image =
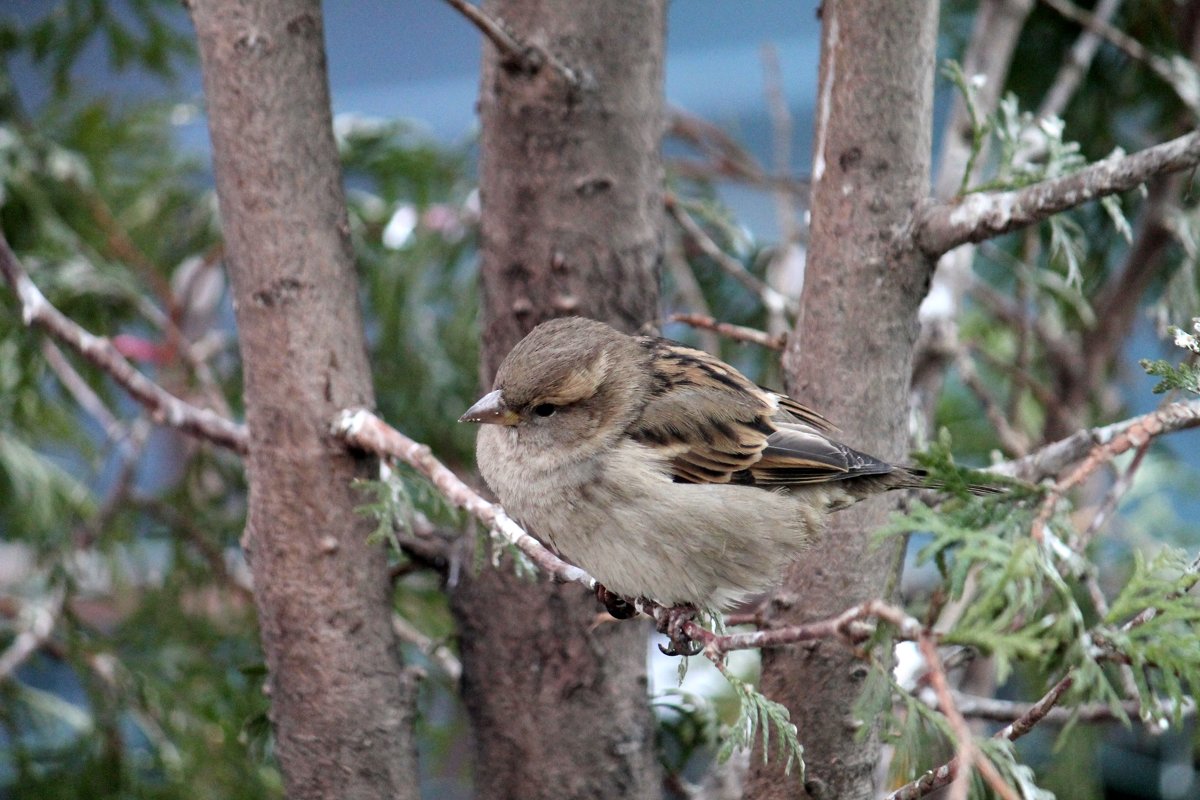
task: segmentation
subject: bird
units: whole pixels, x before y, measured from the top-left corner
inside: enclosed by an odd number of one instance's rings
[[[625,334],[600,321],[566,316],[541,323],[512,348],[498,368],[492,388],[461,416],[460,421],[480,424],[476,443],[477,467],[507,513],[558,554],[589,573],[611,596],[648,599],[662,605],[722,612],[781,583],[782,571],[818,536],[827,514],[878,492],[924,486],[924,471],[879,459],[835,440],[835,428],[822,415],[785,395],[759,387],[732,366],[711,355],[664,338]]]

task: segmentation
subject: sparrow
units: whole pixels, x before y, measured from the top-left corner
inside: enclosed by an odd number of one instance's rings
[[[534,328],[501,362],[492,389],[467,410],[459,421],[482,424],[477,437],[477,466],[507,512],[562,557],[588,572],[611,593],[628,598],[648,598],[664,606],[687,606],[719,611],[779,584],[783,569],[818,535],[827,513],[886,490],[923,486],[923,472],[861,453],[832,438],[833,428],[823,416],[786,396],[759,387],[731,366],[708,354],[663,338],[627,335],[601,322],[575,317],[551,320]]]

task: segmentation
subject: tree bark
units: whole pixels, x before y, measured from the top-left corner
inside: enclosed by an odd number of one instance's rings
[[[811,240],[801,314],[784,360],[790,392],[824,412],[845,431],[844,439],[853,446],[892,460],[904,457],[911,360],[917,331],[917,308],[927,289],[933,263],[911,244],[907,231],[916,208],[928,197],[937,5],[931,0],[878,3],[867,0],[835,0],[823,4],[823,29],[814,160]],[[840,642],[825,641],[764,652],[763,692],[788,706],[806,750],[808,796],[816,798],[871,798],[880,751],[877,731],[865,741],[856,740],[860,727],[873,724],[852,714],[866,673],[863,664]],[[888,515],[888,502],[877,498],[832,516],[826,534],[792,569],[785,594],[778,595],[773,614],[777,622],[798,623],[833,615],[859,602],[890,593],[898,567],[898,545],[872,546],[871,536]],[[796,797],[795,778],[783,778],[780,761],[755,758],[747,798]]]
[[[480,94],[481,138],[483,385],[489,388],[497,366],[509,349],[537,324],[555,316],[580,315],[601,319],[629,332],[656,318],[658,273],[662,252],[662,170],[660,156],[665,3],[661,0],[575,2],[571,0],[498,0],[485,6],[518,40],[542,53],[534,66],[497,52],[487,43]],[[464,667],[464,698],[475,727],[476,789],[479,798],[650,798],[662,795],[653,724],[646,697],[646,624],[597,619],[602,607],[580,586],[533,583],[517,578],[507,565],[465,578],[453,593]]]
[[[267,665],[277,752],[289,798],[413,798],[417,795],[412,680],[403,668],[390,625],[390,590],[383,551],[365,544],[372,525],[353,510],[362,502],[350,482],[378,475],[375,459],[356,459],[330,436],[328,427],[337,409],[374,405],[326,79],[322,19],[318,0],[194,1],[190,6],[199,41],[216,176],[243,361],[248,429],[249,512],[244,542],[249,555]]]

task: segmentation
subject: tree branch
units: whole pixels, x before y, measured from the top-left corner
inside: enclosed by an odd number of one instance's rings
[[[50,303],[32,281],[0,231],[0,271],[18,298],[25,325],[38,325],[60,343],[75,351],[111,377],[150,412],[152,419],[159,424],[177,428],[187,433],[242,454],[248,450],[248,435],[245,426],[231,421],[210,410],[194,406],[171,394],[133,367],[108,339],[91,334],[64,315]]]
[[[786,333],[773,336],[763,331],[743,326],[718,321],[708,315],[689,313],[673,313],[667,320],[671,322],[679,322],[699,329],[712,331],[728,338],[738,341],[752,343],[776,351],[782,351],[786,345],[787,337]]]
[[[1090,12],[1066,0],[1041,0],[1045,5],[1049,6],[1064,17],[1080,24],[1089,32],[1102,37],[1132,59],[1143,63],[1171,88],[1193,115],[1200,115],[1200,95],[1197,94],[1194,71],[1189,74],[1182,71],[1186,68],[1172,60],[1153,53],[1134,38],[1112,25],[1099,14]]]
[[[798,302],[783,295],[750,272],[741,262],[724,252],[708,234],[680,205],[673,195],[668,194],[665,198],[665,205],[668,212],[691,240],[728,275],[736,280],[745,288],[757,296],[770,313],[778,313],[785,310],[794,317],[798,311]]]
[[[578,75],[543,47],[521,41],[499,20],[468,0],[444,0],[452,7],[458,11],[482,33],[498,49],[504,63],[515,66],[528,73],[536,73],[544,64],[548,64],[572,86],[578,85],[579,81]]]
[[[1011,724],[994,734],[994,738],[1006,738],[1014,741],[1029,732],[1039,722],[1047,716],[1074,681],[1073,675],[1069,672],[1040,699],[1028,708]],[[956,758],[925,773],[917,779],[887,795],[886,800],[917,800],[953,782],[958,773],[960,760]]]
[[[984,471],[1028,481],[1036,481],[1056,475],[1068,466],[1085,458],[1095,449],[1116,442],[1131,431],[1138,437],[1143,433],[1155,436],[1200,426],[1200,399],[1173,403],[1149,413],[1105,426],[1081,431],[1071,436],[1045,446],[1022,458],[995,465]],[[1131,437],[1124,449],[1136,444]]]
[[[960,765],[966,764],[968,768],[952,776],[949,800],[966,800],[969,789],[969,768],[978,769],[985,780],[1002,800],[1019,800],[1017,794],[1003,779],[992,762],[980,752],[974,741],[974,736],[969,726],[955,704],[945,671],[932,638],[924,632],[918,639],[918,644],[929,668],[928,677],[936,695],[941,712],[945,715],[957,739],[958,752],[954,760]]]
[[[1083,481],[1104,463],[1134,447],[1142,448],[1156,437],[1170,431],[1200,424],[1200,400],[1188,403],[1173,403],[1133,420],[1109,440],[1095,445],[1083,461],[1070,475],[1058,482],[1046,496],[1032,525],[1032,536],[1039,541],[1043,540],[1045,527],[1050,518],[1059,499],[1069,490]]]
[[[1093,199],[1133,189],[1154,176],[1189,169],[1200,163],[1200,131],[1193,132],[1131,155],[1114,155],[1067,175],[1042,181],[1016,190],[973,193],[947,203],[934,204],[919,212],[914,222],[914,240],[919,248],[931,258],[937,258],[955,247],[970,242],[979,242],[1040,221]]]
[[[484,523],[490,531],[525,554],[542,571],[560,581],[577,582],[594,589],[595,580],[584,571],[560,559],[529,534],[498,505],[486,500],[460,479],[434,456],[428,446],[412,440],[367,410],[344,410],[333,422],[333,432],[353,447],[384,457],[395,457],[408,464],[429,480],[446,499]]]
[[[668,163],[675,171],[684,176],[703,180],[726,179],[773,191],[786,192],[800,206],[806,207],[811,188],[809,181],[784,174],[770,175],[744,147],[716,125],[678,109],[668,109],[667,136],[676,138],[696,148],[709,160],[702,162],[686,159],[672,159]]]
[[[1043,118],[1062,115],[1092,61],[1101,41],[1101,36],[1092,27],[1086,27],[1072,47],[1038,109],[1037,116]],[[1099,0],[1092,17],[1099,22],[1107,24],[1121,4],[1123,0]]]
[[[879,600],[872,600],[852,607],[834,617],[810,623],[742,633],[716,635],[693,622],[684,623],[683,630],[690,638],[704,645],[706,657],[715,662],[732,650],[773,647],[821,639],[839,639],[849,644],[858,644],[870,638],[874,631],[865,621],[872,619],[883,620],[896,627],[896,639],[915,640],[921,635],[922,627],[919,621],[900,608]]]

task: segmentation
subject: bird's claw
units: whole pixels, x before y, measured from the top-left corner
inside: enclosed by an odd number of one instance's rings
[[[702,645],[684,636],[682,642],[671,641],[666,645],[659,643],[658,648],[664,655],[671,656],[692,656],[700,654],[704,649]]]
[[[658,644],[660,651],[669,656],[692,656],[700,654],[704,648],[703,644],[695,641],[685,632],[685,625],[694,619],[697,610],[691,606],[684,605],[667,608],[664,614],[658,618],[658,630],[669,638],[666,646]]]

